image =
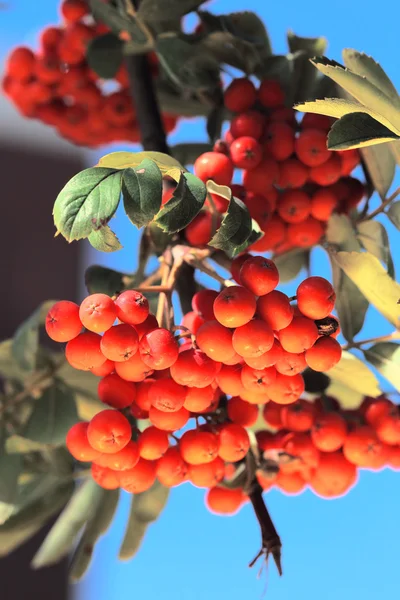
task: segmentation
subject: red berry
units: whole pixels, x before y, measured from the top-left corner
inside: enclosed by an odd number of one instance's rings
[[[116,313],[119,320],[125,323],[135,326],[144,323],[149,316],[149,304],[147,298],[138,291],[132,290],[127,290],[119,295],[115,301]]]
[[[179,450],[183,459],[186,463],[195,465],[208,463],[213,461],[217,457],[219,448],[219,437],[212,432],[197,430],[189,430],[182,435],[179,442]]]
[[[312,320],[308,318],[300,316],[295,316],[287,327],[279,331],[279,340],[284,350],[297,354],[309,349],[314,345],[319,336],[318,328]]]
[[[321,165],[317,166],[311,168],[309,176],[311,181],[317,184],[322,186],[326,186],[331,185],[335,183],[340,179],[341,175],[341,161],[338,155],[333,152],[328,160]]]
[[[286,160],[294,153],[295,133],[293,127],[283,122],[271,122],[266,127],[263,137],[263,149],[273,158],[279,162]]]
[[[100,366],[107,360],[102,353],[100,348],[101,336],[89,331],[80,334],[76,337],[68,342],[66,346],[65,353],[66,359],[75,369],[87,371]]]
[[[262,159],[262,149],[259,143],[254,138],[247,136],[237,138],[233,141],[230,147],[230,156],[235,167],[243,169],[253,169],[258,166]]]
[[[176,339],[172,333],[166,329],[158,328],[144,335],[140,341],[139,350],[143,362],[153,369],[158,370],[162,370],[172,366],[177,360],[179,352],[179,347]]]
[[[238,512],[244,501],[245,497],[242,489],[238,488],[230,489],[225,487],[215,486],[208,490],[205,499],[206,506],[210,512],[220,515],[232,515]]]
[[[26,81],[32,76],[35,64],[35,54],[28,48],[20,46],[14,48],[7,58],[6,69],[6,73],[18,81]]]
[[[298,223],[303,221],[310,215],[311,209],[311,202],[309,196],[301,190],[287,190],[282,193],[279,199],[277,210],[283,220],[288,223]]]
[[[287,295],[277,290],[274,290],[259,298],[257,302],[257,313],[274,331],[278,331],[290,325],[294,314],[294,310]]]
[[[232,397],[227,404],[227,413],[230,420],[235,423],[244,427],[250,427],[255,424],[258,418],[258,409],[257,405],[249,403],[245,401],[238,397]]]
[[[195,175],[205,182],[210,179],[220,185],[230,185],[233,175],[233,165],[230,158],[220,153],[212,152],[206,152],[196,159],[194,166],[194,171]]]
[[[268,387],[268,395],[276,404],[290,404],[298,400],[305,390],[305,387],[303,377],[299,374],[292,376],[284,375],[277,372],[275,381]]]
[[[327,371],[334,367],[341,359],[342,351],[341,346],[334,338],[328,337],[322,337],[316,341],[312,348],[308,349],[305,354],[305,359],[309,367],[315,371]]]
[[[135,399],[136,395],[136,390],[133,384],[124,380],[115,373],[106,376],[98,383],[98,395],[100,400],[104,403],[116,409],[121,409],[130,406]]]
[[[261,195],[268,191],[271,185],[277,182],[279,178],[279,167],[277,162],[271,158],[265,157],[256,167],[250,170],[245,170],[243,174],[243,184],[246,190]]]
[[[141,457],[133,469],[129,469],[120,473],[120,484],[121,488],[130,493],[138,494],[147,490],[153,485],[156,479],[156,473],[157,463],[153,461],[149,461]]]
[[[229,132],[234,140],[243,136],[249,136],[257,141],[261,138],[263,131],[265,121],[265,117],[261,113],[254,111],[250,111],[238,114],[231,120]]]
[[[101,487],[108,490],[118,489],[120,485],[120,480],[119,473],[109,468],[100,466],[94,463],[91,466],[91,474],[94,481]]]
[[[79,21],[88,14],[88,8],[87,3],[83,0],[63,0],[60,7],[61,14],[64,19],[68,23],[75,23]]]
[[[79,310],[79,316],[81,321],[85,328],[96,333],[104,332],[111,328],[117,317],[117,313],[115,305],[112,299],[108,296],[104,294],[93,294],[85,298],[81,304]]]
[[[283,106],[285,98],[284,92],[279,82],[272,80],[263,80],[261,83],[257,93],[258,99],[262,106],[269,108],[275,108]]]
[[[54,304],[47,314],[45,324],[45,328],[48,335],[51,339],[57,342],[67,342],[78,336],[82,329],[82,324],[79,317],[79,306],[73,302],[67,301],[61,301]]]
[[[89,462],[94,460],[99,456],[99,452],[93,448],[89,443],[87,436],[88,423],[84,422],[79,422],[72,426],[69,430],[66,437],[66,446],[72,456],[77,460],[84,462]]]
[[[297,304],[300,311],[303,315],[311,319],[322,319],[328,316],[333,310],[336,297],[333,287],[325,278],[314,276],[306,279],[298,286],[296,294],[297,298]]]
[[[309,174],[309,168],[306,166],[296,158],[289,158],[279,163],[279,179],[277,180],[277,184],[281,189],[294,188],[300,188],[304,186],[307,181]]]
[[[321,223],[312,217],[311,216],[299,223],[290,223],[287,229],[287,240],[294,246],[305,248],[316,245],[320,240],[324,233],[324,229]]]
[[[277,373],[275,367],[268,367],[261,370],[254,369],[248,365],[244,365],[241,372],[242,383],[245,389],[251,391],[258,393],[268,393],[268,387],[274,383]]]
[[[132,432],[130,423],[127,418],[117,411],[113,410],[103,410],[95,415],[89,423],[87,433],[89,443],[94,449],[104,453],[115,453],[125,447],[131,439]]]
[[[192,306],[193,310],[205,320],[207,321],[215,319],[213,308],[213,304],[215,299],[218,295],[217,291],[209,289],[204,289],[195,293],[192,299]]]
[[[240,280],[241,284],[255,295],[258,296],[262,296],[270,292],[275,289],[279,282],[279,273],[273,261],[260,256],[250,258],[245,262],[243,264],[240,271]]]
[[[158,429],[171,432],[176,431],[184,427],[189,419],[190,415],[189,411],[184,407],[174,412],[169,412],[161,411],[152,405],[149,411],[149,421]]]
[[[221,426],[219,430],[219,441],[220,443],[218,453],[222,459],[228,462],[236,462],[242,459],[247,453],[250,447],[250,440],[247,431],[241,426],[234,423],[230,424],[229,423]]]
[[[139,451],[138,446],[134,441],[130,441],[126,446],[117,452],[112,454],[103,453],[94,460],[94,463],[99,466],[109,468],[115,471],[122,471],[133,468],[139,462]]]
[[[160,430],[153,426],[150,426],[141,432],[137,442],[138,444],[139,452],[141,457],[147,460],[156,460],[165,454],[169,446],[169,437],[168,432]]]
[[[225,106],[229,111],[236,112],[242,112],[252,107],[256,100],[257,93],[253,83],[248,78],[241,78],[239,79],[234,79],[224,92],[224,102]]]
[[[232,339],[233,348],[238,354],[244,358],[254,358],[260,356],[270,350],[274,343],[274,338],[273,331],[267,323],[258,319],[255,319],[235,329]]]
[[[238,327],[247,323],[251,320],[255,313],[256,307],[256,300],[253,294],[243,287],[237,286],[231,286],[222,290],[214,302],[214,311],[215,317],[223,326],[233,328]]]
[[[153,373],[153,370],[145,363],[143,361],[139,352],[138,352],[125,362],[119,362],[115,363],[115,369],[118,375],[123,379],[127,381],[136,382],[140,382]]]
[[[139,339],[135,329],[130,325],[124,324],[114,326],[105,332],[101,341],[101,351],[107,359],[117,362],[124,362],[133,356],[137,351],[139,343]]]
[[[332,213],[338,204],[338,198],[332,190],[328,188],[323,188],[316,190],[311,198],[311,216],[318,220],[323,221],[328,221]]]
[[[316,167],[325,163],[331,157],[331,153],[327,148],[327,137],[325,132],[317,129],[306,129],[301,132],[299,136],[295,141],[295,148],[296,154],[300,161],[310,167]]]
[[[221,367],[221,362],[216,362],[210,358],[202,351],[193,349],[189,349],[181,352],[176,362],[170,368],[171,377],[179,384],[185,386],[202,388],[212,384]]]
[[[151,404],[159,410],[167,412],[174,412],[180,409],[184,404],[186,393],[186,388],[181,386],[172,379],[161,379],[154,382],[151,386],[148,393],[151,400]]]
[[[224,359],[232,357],[234,355],[235,351],[232,345],[232,331],[218,322],[214,320],[205,322],[198,330],[196,338],[196,342],[199,347],[208,357],[220,362],[224,361]]]

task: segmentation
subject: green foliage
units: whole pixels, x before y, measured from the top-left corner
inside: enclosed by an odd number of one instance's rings
[[[124,42],[118,38],[114,33],[107,33],[91,40],[88,45],[86,52],[86,57],[89,67],[103,79],[112,79],[116,74],[123,61],[123,52]]]
[[[119,489],[117,490],[101,490],[101,497],[95,510],[86,524],[84,531],[77,547],[73,555],[70,567],[70,577],[72,581],[77,581],[82,578],[90,564],[92,558],[95,545],[99,538],[107,531],[111,524],[116,511],[119,499]]]
[[[387,215],[392,222],[395,226],[396,228],[400,230],[400,201],[397,201],[392,204],[389,208],[387,212]]]
[[[168,499],[169,493],[169,489],[156,482],[150,489],[142,493],[132,496],[130,516],[127,525],[124,538],[120,549],[119,556],[120,560],[127,560],[133,557],[139,548],[145,533],[149,525],[157,519],[164,508]]]
[[[184,173],[182,172],[179,179],[178,184],[174,191],[172,198],[165,204],[156,217],[156,222],[165,232],[174,233],[182,230],[190,223],[199,212],[203,206],[205,201],[207,192],[205,184],[199,179],[190,173]]]
[[[343,150],[368,146],[372,144],[377,144],[389,142],[395,139],[400,139],[398,135],[394,135],[392,131],[363,112],[354,112],[343,117],[338,121],[333,124],[328,136],[328,148],[331,150]]]
[[[73,177],[64,187],[59,194],[55,202],[53,212],[55,226],[67,241],[79,240],[88,237],[92,232],[100,229],[105,226],[114,214],[118,206],[120,198],[122,173],[119,169],[95,167],[86,169]]]
[[[178,19],[191,12],[197,9],[206,0],[172,0],[167,4],[162,0],[142,0],[137,13],[138,18],[144,21],[151,27],[161,28],[166,22],[167,26],[171,20]]]
[[[125,282],[128,276],[124,274],[109,268],[97,265],[91,265],[85,272],[85,284],[89,294],[100,293],[104,293],[112,297],[113,296],[121,292],[125,286]]]
[[[36,569],[45,567],[54,564],[69,553],[73,547],[77,537],[81,529],[96,510],[102,498],[103,490],[91,479],[87,479],[79,488],[63,511],[50,531],[32,561],[32,566]]]
[[[388,274],[392,277],[394,277],[394,266],[390,250],[389,239],[386,230],[382,224],[373,220],[367,220],[357,224],[358,239],[364,248],[387,266]]]
[[[21,369],[28,371],[32,371],[36,369],[38,365],[39,339],[39,328],[44,324],[47,313],[56,301],[50,300],[43,303],[17,330],[14,336],[12,344],[12,355],[15,360]]]
[[[159,211],[161,205],[162,187],[162,174],[156,163],[149,159],[145,159],[136,167],[124,169],[122,183],[122,192],[125,212],[132,223],[138,228],[143,227],[149,223]]]
[[[364,350],[364,355],[367,361],[368,361],[393,385],[396,390],[400,390],[400,345],[389,341],[383,341],[375,344],[366,350]]]
[[[291,102],[300,102],[307,99],[315,93],[318,83],[318,74],[308,60],[312,57],[324,54],[327,46],[327,41],[324,37],[314,38],[310,38],[300,37],[289,31],[287,36],[289,49],[291,56],[291,83],[289,93]]]
[[[112,32],[117,35],[123,32],[127,32],[134,41],[135,47],[144,52],[148,50],[151,45],[151,39],[149,39],[149,33],[142,23],[127,12],[126,8],[129,4],[126,4],[123,10],[119,7],[113,5],[102,0],[88,0],[91,11],[94,17],[101,22],[109,26]]]
[[[14,510],[14,503],[17,497],[18,489],[18,479],[22,470],[23,465],[21,456],[16,455],[10,456],[5,453],[5,432],[0,429],[0,526],[7,520]]]
[[[395,173],[396,163],[391,144],[380,144],[378,147],[374,145],[366,146],[360,149],[361,155],[374,188],[378,193],[381,199],[384,200],[392,184]]]
[[[88,237],[88,240],[90,243],[96,250],[108,253],[120,250],[122,246],[114,232],[110,228],[107,224],[99,229],[91,232]]]
[[[300,273],[302,269],[307,268],[309,264],[310,253],[308,250],[300,249],[295,249],[288,252],[273,257],[273,259],[279,271],[280,282],[285,283],[292,280]]]

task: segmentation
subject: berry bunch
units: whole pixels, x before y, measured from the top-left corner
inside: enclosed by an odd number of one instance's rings
[[[218,184],[230,186],[234,195],[244,201],[251,215],[258,223],[265,234],[263,238],[253,244],[251,250],[259,252],[271,251],[281,253],[295,247],[310,247],[318,243],[325,231],[327,222],[333,212],[348,213],[360,202],[364,194],[364,184],[349,175],[360,162],[358,150],[335,152],[327,150],[327,133],[334,121],[328,117],[307,113],[299,123],[296,119],[296,111],[284,106],[285,96],[278,82],[268,80],[262,81],[257,91],[249,79],[234,79],[225,92],[225,107],[234,114],[224,140],[217,141],[212,152],[206,152],[195,161],[194,172],[203,181],[210,179]],[[205,209],[186,230],[186,238],[192,245],[207,244],[211,237],[212,215]],[[213,193],[212,198],[218,211],[224,213],[227,207],[226,200]],[[242,184],[231,184],[235,169],[242,169]]]
[[[400,469],[400,414],[399,407],[386,397],[382,396],[378,398],[366,397],[358,410],[342,410],[337,400],[330,397],[324,397],[311,401],[301,399],[286,407],[270,401],[263,409],[263,418],[269,429],[256,432],[262,467],[257,474],[258,480],[265,491],[275,487],[288,494],[298,494],[307,487],[322,497],[331,498],[343,495],[354,485],[357,479],[358,469],[369,469],[378,470],[387,467],[394,469]]]
[[[113,299],[104,294],[89,295],[80,305],[67,301],[57,302],[47,314],[46,331],[53,340],[66,343],[65,353],[67,361],[75,368],[90,371],[101,378],[98,387],[99,400],[110,407],[95,415],[89,423],[77,423],[67,434],[67,447],[77,460],[91,462],[93,478],[106,489],[119,487],[135,493],[148,489],[156,479],[168,486],[174,486],[188,480],[198,487],[210,488],[206,502],[213,511],[228,512],[246,498],[241,489],[230,490],[216,485],[230,477],[250,449],[250,439],[246,429],[256,421],[260,405],[293,405],[305,391],[301,372],[308,366],[318,371],[326,371],[340,360],[341,348],[337,341],[322,328],[321,324],[331,323],[330,333],[337,335],[338,322],[329,315],[334,307],[335,293],[329,282],[321,277],[309,277],[298,286],[295,307],[286,295],[275,289],[279,281],[278,271],[271,260],[256,255],[234,266],[234,275],[240,284],[226,287],[220,292],[204,289],[194,294],[191,312],[185,315],[182,326],[170,331],[159,326],[156,319],[149,311],[148,301],[140,291],[126,290]],[[175,436],[193,417],[197,427]],[[184,330],[183,334],[175,335],[175,330]]]
[[[23,116],[39,120],[48,125],[54,127],[59,135],[76,144],[91,147],[96,147],[114,142],[139,142],[140,139],[133,102],[129,89],[128,75],[125,65],[121,66],[113,80],[102,81],[99,77],[87,64],[86,53],[88,42],[110,30],[104,25],[95,23],[90,15],[87,3],[83,0],[63,0],[60,9],[63,23],[59,26],[50,26],[43,30],[40,37],[40,46],[37,53],[26,47],[16,47],[8,57],[2,84],[3,90]],[[170,133],[176,126],[176,117],[164,114],[163,117],[165,130]],[[154,54],[150,56],[153,76],[157,75],[157,60]]]

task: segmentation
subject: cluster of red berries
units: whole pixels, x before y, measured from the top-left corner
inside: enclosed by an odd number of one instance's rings
[[[40,120],[47,125],[54,127],[59,135],[78,145],[96,147],[114,142],[139,142],[140,138],[133,101],[129,89],[128,73],[124,64],[119,69],[114,80],[101,81],[99,77],[88,65],[86,58],[86,51],[88,43],[99,35],[110,32],[106,25],[95,23],[90,15],[87,3],[83,0],[63,0],[60,9],[63,23],[59,26],[50,26],[43,30],[40,37],[40,48],[36,54],[29,48],[20,46],[15,48],[8,57],[4,77],[2,83],[3,90],[23,116]],[[165,130],[170,133],[175,127],[177,119],[173,116],[164,114],[163,117]],[[153,76],[157,75],[157,57],[150,54]]]
[[[331,118],[313,114],[306,114],[299,124],[296,118],[296,111],[284,106],[284,92],[277,81],[263,80],[257,90],[250,79],[234,79],[225,92],[225,107],[235,113],[223,140],[216,142],[213,151],[202,154],[194,163],[194,172],[202,181],[212,180],[217,184],[230,186],[234,195],[246,204],[252,217],[257,221],[265,235],[250,248],[255,251],[281,253],[295,247],[310,247],[318,243],[325,231],[327,221],[333,212],[347,213],[357,206],[364,194],[364,184],[349,175],[360,162],[359,152],[355,150],[332,152],[327,149],[327,134],[333,122]],[[186,240],[196,246],[208,244],[212,234],[212,212],[207,206],[186,229]],[[227,205],[225,198],[213,194],[212,199],[217,210],[222,213],[226,211]],[[243,170],[241,184],[232,183],[235,168]]]
[[[258,480],[265,491],[275,486],[288,494],[298,494],[308,487],[321,497],[332,498],[345,494],[357,481],[358,469],[370,469],[377,470],[387,467],[400,470],[400,407],[384,396],[377,398],[366,397],[358,410],[343,410],[336,399],[330,397],[320,398],[312,402],[302,399],[288,406],[283,406],[270,401],[263,409],[263,418],[271,431],[257,431],[256,438],[265,468],[257,473]]]
[[[229,476],[236,463],[244,458],[250,447],[250,440],[246,428],[258,417],[258,405],[267,405],[271,400],[282,406],[295,403],[305,391],[301,373],[307,366],[319,371],[326,371],[339,361],[342,349],[334,338],[321,332],[321,323],[337,321],[329,316],[334,306],[335,294],[329,282],[321,277],[309,277],[298,286],[295,307],[286,295],[275,289],[279,281],[278,271],[271,260],[257,256],[234,266],[234,274],[241,284],[226,287],[220,292],[204,289],[195,294],[192,304],[193,310],[184,317],[180,335],[159,326],[156,319],[149,311],[148,301],[139,291],[126,290],[113,299],[104,294],[89,295],[80,305],[67,301],[57,302],[48,313],[45,324],[48,335],[55,341],[66,342],[65,357],[74,368],[90,371],[101,378],[98,387],[98,398],[111,408],[96,414],[89,423],[77,423],[67,434],[67,447],[77,460],[92,462],[92,476],[102,486],[109,489],[119,487],[135,493],[148,489],[156,479],[168,486],[175,486],[189,479],[196,486],[210,488],[207,503],[214,510],[218,510],[219,497],[226,492],[215,486]],[[196,428],[175,436],[192,418],[196,419]],[[137,428],[141,420],[148,420],[150,424],[142,422],[145,428]]]

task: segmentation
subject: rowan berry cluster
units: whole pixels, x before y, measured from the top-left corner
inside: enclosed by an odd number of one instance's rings
[[[335,398],[323,397],[313,401],[301,399],[288,406],[283,406],[271,401],[263,407],[263,418],[269,429],[255,433],[259,449],[264,461],[264,470],[259,470],[257,474],[258,480],[265,491],[275,487],[288,494],[296,494],[308,488],[322,497],[331,498],[343,495],[356,483],[359,469],[379,470],[385,467],[400,469],[400,407],[384,396],[377,398],[366,397],[358,410],[343,410]]]
[[[103,81],[88,65],[86,58],[87,45],[92,39],[110,31],[106,25],[95,23],[90,14],[86,0],[64,0],[59,7],[63,23],[59,26],[50,26],[43,30],[40,37],[39,49],[36,53],[27,47],[16,47],[8,57],[2,84],[3,90],[23,116],[41,121],[45,124],[54,127],[59,135],[78,145],[96,147],[114,142],[139,142],[140,138],[133,101],[129,89],[128,73],[124,63],[119,69],[113,80]],[[163,118],[165,130],[170,133],[175,127],[177,118],[164,113]],[[150,57],[153,76],[157,75],[157,58],[153,53]]]
[[[226,490],[216,484],[224,482],[249,451],[250,439],[246,429],[257,419],[259,405],[290,405],[298,401],[305,389],[301,372],[308,366],[318,371],[327,371],[340,360],[341,345],[320,326],[328,324],[333,335],[337,334],[338,323],[330,314],[334,306],[335,294],[329,282],[321,277],[309,277],[298,286],[295,306],[284,293],[275,289],[279,281],[278,269],[271,260],[257,256],[233,263],[233,273],[239,284],[226,287],[221,292],[205,289],[194,294],[191,312],[184,316],[182,326],[171,331],[158,326],[157,320],[149,311],[148,301],[140,291],[126,290],[113,299],[104,294],[89,295],[80,305],[67,301],[56,302],[46,317],[46,331],[53,340],[66,343],[65,354],[67,360],[74,368],[89,371],[102,378],[98,385],[98,398],[110,408],[95,415],[89,423],[77,423],[67,434],[67,447],[77,460],[92,463],[93,478],[106,489],[119,487],[135,493],[148,489],[156,479],[169,487],[188,481],[199,487],[210,488],[206,503],[214,510],[239,496],[243,501],[243,490]],[[176,435],[193,418],[196,427]],[[230,500],[220,500],[228,495]]]
[[[246,204],[252,217],[257,221],[265,235],[253,244],[251,250],[258,252],[272,251],[279,253],[298,247],[310,247],[318,243],[325,231],[327,222],[333,212],[347,213],[357,206],[364,194],[364,184],[349,175],[360,162],[358,150],[335,152],[327,150],[327,134],[333,122],[331,118],[314,114],[307,114],[298,123],[295,110],[284,106],[285,94],[277,81],[263,80],[257,90],[250,79],[234,79],[225,92],[225,107],[234,114],[224,138],[216,143],[212,152],[206,152],[195,161],[194,172],[203,181],[212,180],[217,184],[230,186],[233,194]],[[186,230],[186,239],[193,245],[205,245],[210,241],[212,230],[212,215],[209,208],[196,217]],[[213,204],[220,213],[225,213],[227,206],[226,199],[212,193]],[[232,183],[235,169],[242,170],[242,184]]]

